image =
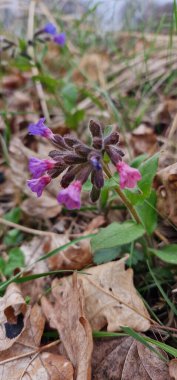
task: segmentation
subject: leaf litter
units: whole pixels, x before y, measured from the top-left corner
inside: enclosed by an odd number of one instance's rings
[[[96,210],[80,211],[78,215],[65,213],[55,199],[58,188],[57,181],[45,191],[44,197],[37,201],[25,186],[28,175],[28,159],[31,155],[36,156],[40,153],[45,155],[49,150],[49,145],[36,139],[31,140],[26,135],[26,127],[29,122],[36,122],[36,117],[32,113],[41,114],[41,108],[34,89],[31,85],[31,72],[21,74],[17,69],[3,78],[2,105],[8,99],[7,104],[10,110],[18,113],[14,115],[6,114],[7,118],[2,118],[1,131],[6,131],[6,123],[9,123],[12,135],[8,155],[10,166],[1,168],[4,174],[3,185],[0,189],[0,210],[1,216],[12,208],[20,206],[22,214],[19,224],[39,230],[50,230],[52,235],[29,239],[27,231],[20,247],[24,255],[26,268],[23,272],[23,276],[64,269],[81,270],[78,275],[66,276],[58,279],[48,276],[19,285],[13,283],[8,286],[5,295],[0,299],[1,353],[0,373],[2,379],[59,379],[103,379],[152,379],[167,380],[176,376],[176,359],[170,360],[169,367],[154,352],[130,337],[95,341],[93,347],[92,330],[102,330],[105,334],[110,331],[121,331],[121,326],[127,325],[137,331],[151,333],[152,319],[136,289],[138,281],[144,285],[148,279],[130,268],[125,269],[125,258],[95,267],[89,239],[78,242],[44,261],[40,261],[31,268],[31,263],[50,251],[71,242],[74,237],[83,236],[96,231],[98,227],[107,225],[109,221],[123,221],[127,218],[126,211],[114,208],[115,204],[113,199],[113,208],[102,211],[104,207]],[[111,56],[108,51],[85,54],[80,56],[80,63],[72,76],[74,83],[85,86],[86,82],[84,70],[88,71],[89,81],[110,91],[113,102],[121,113],[121,103],[123,99],[128,125],[136,125],[132,132],[125,131],[122,143],[127,157],[147,153],[151,155],[159,150],[162,143],[164,149],[160,157],[159,169],[154,182],[158,198],[157,205],[162,225],[170,220],[176,226],[176,158],[175,134],[167,138],[173,120],[176,114],[176,99],[157,96],[155,105],[145,97],[140,103],[141,91],[148,82],[155,80],[166,74],[166,57],[164,51],[164,45],[167,41],[163,35],[163,43],[158,37],[156,43],[159,50],[151,56],[148,65],[148,76],[143,54],[144,47],[151,48],[151,40],[148,34],[143,44],[141,38],[134,36],[136,42],[128,52],[130,60],[128,66],[119,60],[117,54]],[[94,115],[108,120],[110,124],[116,120],[112,116],[112,109],[97,92],[89,96],[90,85],[87,93],[78,101],[77,108],[85,111],[87,120]],[[55,129],[64,134],[69,130],[62,113],[55,105],[53,110],[56,115],[52,115],[52,125],[56,124]],[[163,229],[159,230],[154,241],[155,247],[161,246],[166,238],[170,238],[169,229],[166,237]],[[129,37],[122,34],[119,38],[119,46],[126,59]],[[176,326],[174,318],[165,313],[165,303],[161,302],[162,320]],[[134,99],[138,106],[135,113],[126,102],[130,92],[134,93]],[[61,342],[45,338],[46,332],[55,334],[57,329]],[[147,113],[139,123],[136,118],[144,111],[144,104],[148,100]],[[151,90],[153,97],[158,89],[163,92],[163,87],[157,82]],[[175,70],[176,54],[174,49],[170,65],[171,71]],[[88,138],[82,124],[80,129],[84,142]],[[0,152],[0,159],[4,167],[5,155]],[[149,291],[148,299],[154,298],[154,294]],[[153,310],[160,308],[157,300]],[[2,251],[8,250],[2,241]],[[5,234],[6,228],[2,227],[1,236]],[[56,62],[49,62],[45,62],[54,67]],[[123,253],[130,252],[130,245]],[[54,57],[58,56],[58,51],[54,50]],[[119,85],[120,99],[116,91]],[[129,152],[126,145],[127,140],[130,145]],[[25,86],[25,92],[21,90],[21,86]],[[97,96],[97,104],[92,100]],[[2,273],[2,281],[7,280]],[[26,304],[30,297],[30,307]],[[162,341],[167,338],[162,333]],[[132,284],[134,276],[136,286]],[[158,350],[165,356],[164,351]]]

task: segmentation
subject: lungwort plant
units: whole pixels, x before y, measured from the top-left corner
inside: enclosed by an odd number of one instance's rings
[[[100,197],[102,190],[107,189],[112,190],[117,193],[126,207],[129,211],[133,219],[120,223],[113,223],[99,232],[92,240],[92,248],[95,253],[95,261],[98,263],[113,259],[120,253],[118,248],[130,243],[143,236],[145,232],[150,235],[156,226],[156,212],[154,212],[156,199],[154,191],[151,189],[152,185],[152,181],[157,169],[158,156],[156,155],[143,162],[140,161],[140,166],[137,168],[129,166],[123,159],[124,155],[123,151],[119,148],[119,134],[117,131],[106,133],[106,129],[97,121],[91,120],[89,124],[89,128],[91,135],[91,145],[87,145],[71,134],[63,136],[53,133],[51,129],[46,126],[44,117],[36,123],[30,124],[28,130],[30,135],[37,135],[48,139],[57,149],[49,151],[49,157],[45,159],[39,159],[35,157],[31,157],[29,161],[29,169],[33,177],[26,182],[28,186],[39,198],[46,187],[54,178],[59,177],[60,181],[60,190],[57,196],[57,201],[65,206],[68,210],[80,209],[81,205],[81,195],[82,189],[89,188],[91,201],[96,202]],[[111,163],[111,167],[115,167],[115,172],[112,173],[108,163]],[[85,187],[86,182],[91,184]],[[109,254],[105,250],[109,249]]]

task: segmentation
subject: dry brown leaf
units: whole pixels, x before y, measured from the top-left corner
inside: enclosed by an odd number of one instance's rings
[[[66,282],[63,287],[57,279],[52,282],[52,293],[55,299],[55,305],[53,306],[48,302],[46,298],[42,297],[42,304],[43,310],[52,327],[57,329],[68,356],[75,369],[75,378],[78,380],[91,380],[91,356],[93,347],[92,338],[92,331],[89,323],[84,314],[84,301],[83,290],[81,281],[77,279],[77,275],[75,272],[72,278],[72,283]]]
[[[47,261],[50,270],[65,269],[70,269],[79,270],[83,268],[92,263],[92,256],[90,243],[90,239],[85,239],[73,245],[65,250],[54,256],[49,258]],[[94,232],[93,231],[99,227],[104,224],[105,220],[103,216],[98,216],[88,224],[87,228],[82,236],[89,234]],[[65,244],[70,241],[65,237],[59,237],[58,245],[55,245],[55,241],[53,238],[51,241],[51,245],[50,250],[54,249],[58,246],[60,246]]]
[[[27,323],[25,330],[13,346],[9,349],[1,353],[0,364],[0,376],[1,380],[19,380],[21,379],[26,380],[30,379],[35,380],[56,380],[60,379],[73,380],[73,369],[71,364],[65,357],[49,352],[46,346],[46,352],[43,347],[41,354],[38,350],[45,323],[45,319],[41,311],[41,308],[36,304],[32,309],[29,317]]]
[[[131,380],[133,379],[138,380],[170,380],[168,372],[168,367],[166,363],[160,359],[158,355],[153,352],[139,342],[130,337],[126,338],[96,341],[94,345],[93,357],[92,361],[93,375],[92,380]],[[157,351],[167,357],[165,353],[156,348]]]
[[[155,178],[154,183],[155,187],[157,191],[157,208],[159,213],[162,217],[167,218],[176,225],[177,225],[177,163],[174,164],[169,166],[159,171],[158,172]]]
[[[44,218],[44,219],[56,217],[60,212],[62,207],[57,202],[56,198],[51,195],[52,194],[48,195],[45,191],[40,199],[38,199],[34,194],[30,194],[30,198],[29,198],[22,202],[21,207],[22,211],[26,214],[32,217]]]
[[[131,140],[134,152],[136,155],[139,154],[146,153],[144,152],[151,153],[152,151],[153,148],[155,152],[156,150],[157,152],[157,138],[152,128],[145,123],[143,123],[140,125],[135,129],[133,131],[131,135]]]
[[[88,77],[93,81],[98,81],[100,80],[100,76],[103,77],[105,73],[109,66],[108,55],[105,53],[87,53],[82,57],[79,65],[79,69],[76,69],[73,74],[73,78],[76,83],[81,83],[85,82],[85,79],[83,75],[82,76],[82,71],[87,73]]]
[[[111,262],[87,269],[85,275],[78,275],[83,285],[85,299],[86,315],[91,325],[93,330],[99,330],[106,326],[108,331],[117,331],[121,330],[121,326],[128,326],[138,331],[145,331],[149,329],[150,325],[149,321],[150,317],[141,299],[137,293],[133,283],[133,273],[132,269],[125,270],[125,262],[126,258],[124,258],[115,262]],[[71,276],[69,277],[58,280],[58,285],[63,287],[67,286],[67,282],[71,280]]]
[[[177,359],[172,359],[169,363],[169,373],[171,377],[173,380],[177,380]]]
[[[28,315],[27,306],[19,288],[16,284],[12,283],[7,287],[5,295],[0,299],[0,351],[5,350],[12,346],[22,333],[25,327],[26,321]]]

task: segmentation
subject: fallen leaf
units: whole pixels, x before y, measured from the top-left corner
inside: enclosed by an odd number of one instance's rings
[[[157,151],[157,138],[153,130],[150,126],[150,125],[144,122],[135,129],[133,131],[131,135],[131,140],[134,152],[136,155],[141,154],[146,152],[149,153]]]
[[[60,252],[56,255],[49,258],[47,261],[50,270],[65,269],[70,269],[79,270],[83,268],[92,263],[92,256],[90,243],[90,239],[85,239],[75,244],[74,244],[65,250]],[[103,216],[98,216],[91,221],[84,232],[83,236],[93,233],[93,231],[104,224],[105,220]],[[69,242],[69,239],[67,240],[66,236],[59,236],[58,239],[58,245],[56,245],[56,242],[53,238],[51,241],[51,245],[50,250],[54,249]]]
[[[154,185],[157,192],[157,208],[160,215],[166,219],[167,218],[171,220],[171,222],[177,225],[177,170],[177,163],[175,163],[163,169],[159,170],[154,180]]]
[[[45,319],[39,306],[35,304],[32,309],[25,329],[21,336],[11,348],[1,353],[0,362],[0,374],[1,380],[17,380],[21,379],[26,380],[30,379],[35,380],[56,380],[60,379],[73,380],[73,369],[71,364],[65,357],[49,352],[48,348],[42,347],[42,352],[38,350],[43,332],[45,323]]]
[[[145,331],[149,329],[150,325],[150,317],[146,309],[133,284],[133,270],[130,268],[125,271],[125,264],[127,257],[115,262],[111,262],[87,269],[86,274],[78,275],[82,283],[84,291],[86,315],[91,325],[93,330],[99,330],[106,326],[108,331],[117,331],[121,330],[121,326],[128,326],[138,331]],[[69,277],[58,280],[58,286],[67,287],[67,282],[71,280],[71,276]]]
[[[92,338],[92,331],[89,323],[84,314],[84,302],[83,289],[81,281],[77,279],[77,275],[75,272],[72,277],[72,283],[67,282],[63,286],[56,278],[52,284],[52,293],[55,299],[55,303],[53,307],[44,296],[41,301],[43,310],[52,327],[57,329],[68,356],[75,369],[75,376],[76,380],[91,380],[91,356],[93,347]]]
[[[22,211],[26,214],[32,217],[45,218],[43,219],[53,218],[57,216],[60,212],[62,207],[57,202],[56,198],[51,195],[52,194],[48,195],[45,191],[40,199],[36,198],[36,196],[32,194],[31,193],[30,198],[27,199],[22,202],[21,207]]]
[[[0,299],[0,351],[5,350],[12,346],[22,333],[25,327],[26,321],[28,314],[27,309],[28,309],[20,290],[16,284],[12,283],[7,287],[5,295]]]
[[[171,377],[173,380],[177,380],[177,359],[172,359],[169,363],[169,373]]]
[[[105,380],[109,379],[114,380],[129,380],[133,379],[140,380],[169,380],[168,368],[167,364],[158,357],[159,356],[150,350],[141,343],[136,341],[130,337],[125,338],[96,341],[94,345],[92,364],[93,372],[92,380]],[[165,353],[159,349],[156,348],[157,351],[167,357]]]

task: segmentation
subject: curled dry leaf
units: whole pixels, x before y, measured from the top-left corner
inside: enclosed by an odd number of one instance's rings
[[[92,263],[92,256],[90,243],[90,239],[85,239],[69,247],[65,250],[47,260],[48,265],[50,270],[65,269],[70,269],[79,270]],[[89,223],[83,235],[87,235],[93,233],[93,231],[99,227],[104,224],[105,220],[103,216],[98,216]],[[55,239],[51,239],[51,246],[50,250],[57,248],[57,247],[65,244],[70,241],[66,239],[66,235],[58,238],[58,245],[56,245]]]
[[[36,217],[45,219],[50,218],[56,217],[60,212],[61,210],[61,205],[57,204],[56,198],[51,195],[47,195],[46,191],[40,199],[36,198],[36,196],[32,194],[31,193],[30,198],[27,199],[22,202],[21,207],[22,211],[26,214],[32,217]]]
[[[131,135],[131,140],[133,147],[134,153],[137,154],[141,154],[147,152],[147,153],[151,153],[155,151],[157,151],[157,138],[153,130],[150,125],[144,122],[135,129],[133,131]]]
[[[161,216],[162,216],[171,220],[171,222],[177,225],[177,163],[174,164],[169,166],[165,168],[160,170],[157,174],[154,181],[154,184],[157,191],[157,208]]]
[[[46,298],[42,297],[42,307],[44,312],[52,327],[57,329],[68,356],[75,369],[75,379],[80,380],[91,380],[91,356],[93,347],[92,338],[92,331],[89,323],[84,314],[84,302],[83,289],[81,281],[77,279],[77,275],[75,272],[72,277],[72,282],[63,284],[59,280],[55,279],[52,284],[52,293],[55,299],[55,305],[53,306],[48,302]]]
[[[4,296],[0,300],[0,351],[6,350],[13,345],[16,340],[17,340],[22,333],[25,327],[26,321],[28,315],[27,306],[23,297],[20,290],[17,285],[12,283],[8,287]]]
[[[96,341],[94,345],[92,364],[93,372],[92,380],[105,380],[109,379],[114,380],[130,380],[134,379],[139,380],[170,380],[167,365],[159,356],[141,343],[136,341],[130,337],[126,338]],[[167,355],[159,349],[155,349],[167,359]]]
[[[177,359],[172,359],[169,363],[169,373],[171,377],[173,380],[177,380]]]
[[[64,357],[50,352],[48,347],[43,346],[41,353],[39,347],[45,324],[45,319],[39,306],[35,304],[32,309],[24,331],[20,337],[11,348],[1,353],[0,362],[0,376],[1,380],[13,379],[14,380],[26,380],[30,379],[35,380],[56,380],[60,379],[73,380],[73,368],[70,362]]]
[[[126,257],[116,262],[111,262],[95,267],[90,268],[86,270],[86,274],[78,275],[83,285],[86,310],[86,315],[91,325],[93,330],[99,330],[106,326],[108,331],[117,331],[121,330],[121,326],[128,326],[138,331],[145,331],[149,329],[150,325],[149,321],[150,317],[141,299],[137,293],[133,283],[133,273],[132,269],[125,270],[125,263]],[[71,275],[70,277],[61,279],[59,282],[60,286],[67,286],[67,282],[71,280]]]

